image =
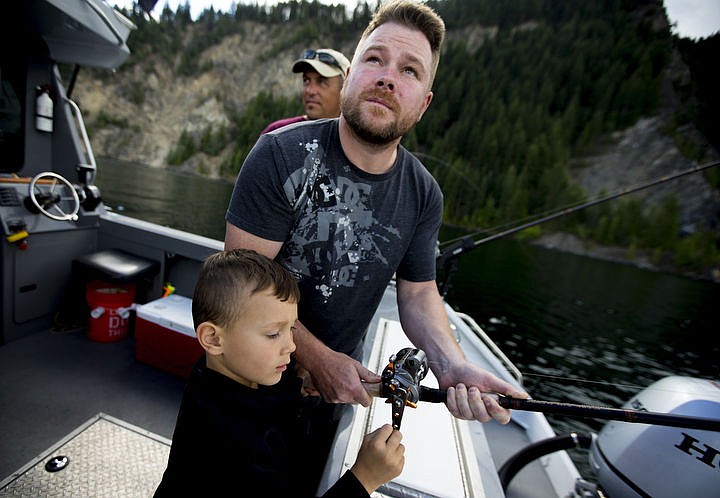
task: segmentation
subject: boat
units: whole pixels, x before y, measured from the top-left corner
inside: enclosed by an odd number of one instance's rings
[[[71,97],[81,67],[114,69],[130,55],[126,42],[135,26],[103,0],[30,0],[7,5],[0,26],[2,40],[0,114],[0,217],[4,239],[0,244],[2,314],[0,324],[0,496],[71,494],[77,496],[151,496],[164,471],[187,369],[197,354],[186,322],[199,265],[207,256],[224,248],[221,241],[132,218],[107,209],[94,179],[98,168],[79,108]],[[610,422],[606,433],[557,435],[542,412],[514,410],[510,424],[468,422],[453,418],[442,404],[422,402],[403,405],[401,422],[407,459],[402,475],[378,490],[374,496],[451,497],[600,497],[603,486],[615,491],[611,496],[710,496],[705,490],[719,489],[720,445],[717,431],[661,428],[654,432],[662,440],[659,448],[647,426]],[[364,433],[395,420],[386,398],[379,396],[369,408],[346,405],[318,491],[330,486],[353,462]],[[367,368],[397,376],[398,355],[405,350],[422,359],[422,352],[412,349],[400,327],[394,285],[391,281],[368,331],[364,354]],[[522,373],[472,318],[445,305],[456,338],[470,360],[521,389]],[[710,415],[720,420],[718,384],[697,379],[668,379],[673,392],[687,391],[674,405],[651,390],[632,399],[628,408],[673,411],[685,415]],[[582,477],[566,450],[575,447],[585,448],[604,483],[596,484]],[[431,371],[409,376],[410,388],[438,388]],[[676,486],[695,486],[692,492],[669,494],[668,475]],[[59,64],[74,66],[69,82],[62,76]],[[637,455],[642,455],[651,468],[636,465]],[[667,454],[654,468],[657,454]],[[675,475],[681,465],[685,479]]]

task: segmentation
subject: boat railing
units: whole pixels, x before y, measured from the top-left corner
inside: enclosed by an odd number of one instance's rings
[[[504,365],[510,373],[522,387],[523,383],[523,376],[521,372],[496,344],[485,332],[475,320],[470,316],[464,313],[457,312],[457,316],[461,318],[463,321],[472,331],[496,356]]]
[[[92,183],[97,167],[94,155],[86,129],[80,108],[78,106],[74,101],[69,98],[65,97],[65,100],[69,105],[72,110],[72,113],[76,121],[77,128],[79,129],[81,135],[86,157],[88,164],[83,166],[90,171],[90,177],[88,183]]]

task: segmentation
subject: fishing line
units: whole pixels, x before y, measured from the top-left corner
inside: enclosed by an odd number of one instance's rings
[[[662,176],[658,178],[640,183],[618,190],[611,194],[588,199],[588,200],[570,204],[554,210],[545,212],[549,214],[540,213],[523,219],[465,236],[441,243],[441,246],[486,233],[492,233],[489,236],[474,242],[475,246],[494,240],[503,236],[512,234],[535,225],[561,217],[576,211],[597,205],[610,200],[673,180],[683,176],[696,173],[720,165],[720,160],[715,160],[688,169]],[[514,225],[514,229],[502,230],[507,225]],[[525,222],[526,219],[533,220]]]
[[[622,384],[605,381],[598,381],[562,376],[543,374],[527,373],[523,372],[523,378],[531,377],[535,377],[554,380],[559,382],[562,381],[570,381],[578,383],[591,384],[607,387],[611,387],[631,389],[636,389],[640,390],[645,389],[646,386],[642,386],[629,384]]]
[[[531,377],[535,377],[553,380],[558,382],[565,381],[570,381],[580,383],[594,384],[608,387],[614,387],[640,390],[645,389],[646,386],[613,383],[608,381],[596,381],[584,379],[553,375],[529,373],[522,372],[523,378]],[[447,366],[447,362],[428,360],[427,362],[429,366],[439,366],[443,372],[445,370],[442,368]],[[512,374],[511,370],[504,369],[505,372]]]
[[[566,382],[568,381],[580,384],[590,384],[599,386],[641,391],[641,390],[650,389],[649,386],[636,385],[605,381],[600,381],[563,376],[545,374],[529,373],[521,372],[524,379],[529,377],[550,380],[558,382]],[[699,395],[703,393],[695,393],[687,391],[680,391],[667,389],[663,389],[654,387],[652,391],[671,393],[679,393],[691,395]],[[448,366],[446,362],[427,360],[428,366],[439,366],[443,372],[445,367]],[[512,375],[511,370],[505,369],[503,370]],[[705,380],[712,381],[711,379],[703,379]]]
[[[448,162],[436,157],[429,154],[418,152],[413,152],[411,153],[417,157],[430,159],[446,167],[459,176],[465,180],[469,180],[469,178],[464,174],[456,167]],[[479,193],[484,194],[479,188],[477,188],[473,182],[467,181],[466,185],[470,186],[474,190]]]
[[[607,381],[599,381],[563,376],[559,376],[544,374],[527,373],[523,372],[523,378],[534,377],[548,379],[555,381],[569,381],[577,383],[590,384],[606,387],[612,387],[620,389],[650,390],[658,392],[673,393],[680,393],[688,395],[700,395],[704,393],[694,393],[686,390],[682,391],[653,387],[629,384],[618,383]],[[707,381],[711,379],[703,379]]]
[[[547,216],[550,216],[557,212],[561,212],[570,209],[574,209],[579,206],[581,206],[587,202],[593,202],[601,197],[597,197],[578,201],[574,203],[570,203],[554,209],[550,209],[533,215],[529,215],[523,218],[515,220],[493,227],[479,230],[469,234],[444,241],[439,244],[442,246],[449,245],[468,237],[474,238],[481,235],[491,235],[503,231],[509,227],[512,227],[541,219]]]
[[[505,228],[514,226],[516,224],[534,220],[554,212],[551,208],[546,211],[508,222],[491,228],[479,230],[467,236],[474,237],[482,235],[492,234],[505,229]],[[413,155],[421,158],[430,159],[444,166],[465,180],[469,180],[468,176],[460,171],[457,167],[450,163],[432,155],[419,152],[413,152]],[[585,202],[584,199],[557,209],[565,209],[572,208]],[[456,238],[441,242],[440,246],[451,244],[460,240],[465,237]],[[468,181],[467,185],[477,192],[483,194],[485,193],[475,186],[473,182]]]

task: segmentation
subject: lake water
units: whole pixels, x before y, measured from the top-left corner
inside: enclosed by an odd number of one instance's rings
[[[667,375],[682,375],[720,379],[720,327],[717,320],[720,303],[720,285],[554,251],[508,240],[495,240],[463,256],[446,300],[457,309],[473,317],[503,350],[524,374],[526,389],[535,399],[619,407],[642,388]],[[224,216],[233,184],[135,164],[103,160],[96,180],[107,206],[122,214],[221,240],[224,236]],[[598,420],[547,416],[558,433],[572,431],[598,431],[604,423]],[[570,452],[582,474],[587,461],[587,454]]]

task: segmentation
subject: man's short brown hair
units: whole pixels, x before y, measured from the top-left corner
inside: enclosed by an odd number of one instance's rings
[[[426,5],[409,0],[394,0],[381,5],[372,18],[361,37],[358,46],[378,27],[389,22],[393,22],[421,32],[429,42],[432,54],[432,60],[433,64],[431,73],[430,86],[434,79],[439,62],[441,49],[445,34],[445,24],[441,17],[431,8]]]

